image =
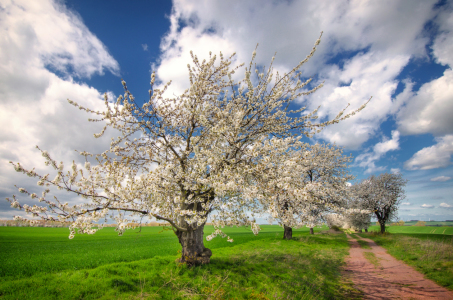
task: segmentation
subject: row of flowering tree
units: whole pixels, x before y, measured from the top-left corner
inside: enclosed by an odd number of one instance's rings
[[[304,226],[311,228],[309,233],[313,233],[313,227],[320,225],[325,222],[324,216],[330,212],[345,213],[347,199],[351,197],[348,182],[354,178],[349,172],[348,165],[352,158],[343,154],[342,149],[333,145],[317,143],[313,145],[304,144],[295,154],[297,161],[292,165],[276,169],[274,178],[268,178],[267,183],[270,187],[265,190],[272,190],[272,195],[263,204],[272,222],[275,218],[284,228],[284,239],[292,239],[292,228]],[[298,192],[293,196],[290,191],[278,183],[284,178],[291,178],[292,182],[297,184]],[[273,189],[278,190],[276,194]]]
[[[372,214],[377,219],[380,226],[380,232],[385,233],[385,225],[392,220],[396,219],[399,205],[405,197],[405,192],[404,188],[407,182],[403,177],[401,173],[383,173],[378,176],[373,175],[357,184],[352,186],[357,205],[364,209],[370,210]]]
[[[347,114],[342,111],[333,119],[323,122],[315,122],[317,110],[302,115],[304,109],[290,110],[289,105],[300,97],[315,92],[322,84],[307,89],[311,80],[302,81],[299,77],[301,68],[314,53],[321,39],[318,39],[310,54],[286,74],[273,73],[272,63],[268,69],[253,67],[256,50],[249,65],[245,70],[245,78],[236,83],[232,76],[242,65],[231,68],[233,55],[225,59],[221,52],[219,63],[216,54],[201,62],[192,52],[193,65],[188,65],[190,88],[176,98],[165,98],[164,94],[171,81],[161,89],[153,89],[156,74],[152,74],[149,101],[139,106],[123,80],[124,94],[111,104],[105,94],[105,111],[94,111],[68,99],[69,103],[96,116],[92,121],[105,123],[105,128],[94,137],[100,137],[110,127],[120,132],[118,138],[112,141],[108,150],[99,154],[80,152],[87,161],[82,171],[74,162],[67,171],[62,163],[58,164],[49,153],[40,149],[47,165],[58,174],[54,179],[26,168],[19,163],[12,163],[17,171],[36,178],[39,186],[53,186],[79,196],[86,201],[71,206],[56,197],[49,199],[49,188],[40,196],[19,187],[19,192],[27,194],[42,204],[32,206],[21,204],[15,195],[9,200],[12,206],[45,220],[71,221],[70,238],[77,234],[93,234],[102,227],[102,221],[112,214],[118,225],[116,229],[120,235],[128,228],[127,224],[143,217],[166,221],[171,225],[182,247],[180,262],[190,265],[209,263],[212,252],[203,244],[203,230],[210,214],[216,230],[207,239],[223,234],[223,225],[250,225],[256,235],[260,229],[253,217],[267,210],[272,216],[281,218],[283,224],[294,225],[292,218],[312,209],[335,209],[339,206],[337,193],[342,193],[347,176],[331,176],[336,170],[328,168],[329,157],[335,160],[340,157],[338,150],[327,146],[319,146],[325,157],[311,157],[318,146],[308,151],[300,139],[312,136],[326,126],[340,122],[363,109],[365,105]],[[339,164],[347,162],[340,159]]]
[[[377,176],[373,175],[352,186],[349,188],[350,194],[343,214],[332,214],[327,217],[327,222],[329,227],[336,226],[344,228],[349,228],[360,231],[364,228],[366,232],[371,223],[371,216],[375,217],[378,221],[381,233],[385,233],[385,225],[392,220],[396,219],[399,205],[405,197],[405,193],[404,188],[407,182],[403,177],[401,173],[384,173]]]

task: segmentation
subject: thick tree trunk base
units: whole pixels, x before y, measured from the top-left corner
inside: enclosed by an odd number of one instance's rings
[[[310,234],[314,234],[314,229],[312,228],[310,228]]]
[[[284,226],[284,235],[283,239],[290,240],[292,239],[292,228],[285,225]]]
[[[365,232],[368,233],[368,229],[366,228],[365,227]]]
[[[381,235],[382,234],[386,233],[385,232],[385,222],[384,224],[380,224]]]
[[[212,251],[204,246],[203,241],[203,233],[204,225],[194,230],[184,231],[176,231],[176,234],[182,247],[181,256],[178,262],[186,264],[189,266],[194,266],[199,265],[206,264],[210,263],[210,258],[212,255]]]
[[[178,259],[178,262],[185,264],[189,266],[195,266],[205,264],[209,264],[210,262],[210,258],[212,255],[212,251],[205,247],[202,253],[190,253],[187,251],[183,254],[182,255],[180,259]]]

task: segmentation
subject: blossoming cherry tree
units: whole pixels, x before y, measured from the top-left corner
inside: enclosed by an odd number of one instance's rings
[[[266,167],[283,164],[279,160],[285,157],[277,155],[294,147],[303,136],[311,136],[329,124],[334,124],[353,115],[365,106],[346,114],[342,111],[332,120],[315,123],[316,111],[302,115],[304,108],[289,111],[288,106],[297,98],[315,92],[322,84],[306,89],[311,80],[302,81],[299,77],[299,69],[311,58],[320,42],[319,38],[310,54],[290,71],[282,75],[273,72],[272,63],[263,74],[253,63],[256,53],[255,49],[250,64],[245,69],[245,78],[237,83],[233,79],[233,75],[242,65],[232,68],[232,56],[225,59],[221,52],[219,63],[216,55],[209,54],[209,59],[201,61],[191,52],[193,64],[188,66],[190,87],[177,97],[167,98],[163,96],[171,81],[161,89],[153,89],[156,75],[152,73],[149,101],[139,106],[123,80],[124,92],[112,105],[105,94],[105,111],[94,111],[68,99],[69,103],[98,117],[90,121],[105,122],[105,128],[94,137],[101,137],[109,126],[121,132],[119,137],[111,142],[109,149],[99,154],[80,152],[87,160],[94,156],[96,164],[85,164],[85,170],[79,170],[74,163],[66,173],[63,164],[59,164],[45,151],[41,151],[47,163],[58,173],[55,179],[26,169],[19,163],[13,163],[16,170],[38,179],[38,185],[53,186],[81,196],[86,202],[71,206],[56,198],[48,199],[48,190],[40,197],[25,190],[19,190],[40,201],[44,206],[21,205],[15,195],[9,200],[12,206],[47,220],[71,221],[70,239],[77,233],[93,234],[103,226],[97,223],[104,220],[114,211],[118,234],[131,227],[126,224],[143,216],[168,222],[173,229],[182,247],[180,262],[190,265],[209,263],[212,252],[203,244],[203,230],[210,214],[217,211],[213,220],[215,231],[207,239],[223,234],[221,226],[249,224],[256,235],[260,229],[249,213],[259,213],[261,208],[257,201],[263,194],[256,186],[264,186]],[[287,190],[295,189],[288,184]]]

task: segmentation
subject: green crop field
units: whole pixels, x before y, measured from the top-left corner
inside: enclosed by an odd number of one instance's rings
[[[136,230],[126,232],[124,236],[118,237],[112,228],[106,228],[91,236],[78,235],[72,240],[68,240],[68,228],[4,227],[0,227],[0,299],[7,299],[272,299],[276,298],[293,299],[338,299],[347,298],[356,292],[348,282],[343,282],[340,271],[349,247],[344,233],[308,235],[308,228],[294,230],[294,240],[282,240],[283,229],[278,226],[264,225],[258,236],[254,236],[248,228],[226,228],[225,232],[234,239],[234,243],[228,243],[226,239],[216,238],[204,244],[213,251],[211,264],[193,268],[189,268],[176,262],[180,247],[173,231],[162,231],[162,227],[144,227],[140,233]],[[207,225],[205,234],[212,232],[213,228]]]
[[[123,236],[119,237],[113,228],[105,228],[99,231],[94,235],[76,235],[72,241],[68,238],[69,230],[65,228],[18,227],[0,227],[0,252],[1,256],[0,277],[13,276],[29,276],[42,272],[55,272],[65,270],[75,270],[87,268],[92,268],[106,264],[118,262],[126,262],[151,258],[155,256],[166,256],[171,255],[176,256],[181,248],[172,230],[165,230],[161,227],[144,227],[140,230],[127,230]],[[278,226],[262,225],[260,235],[254,236],[249,228],[225,228],[225,232],[235,240],[232,244],[219,237],[209,241],[204,241],[206,247],[214,251],[218,248],[233,247],[243,243],[282,235],[282,228]],[[213,232],[213,226],[205,226],[205,236]],[[307,227],[293,231],[297,233],[308,232]]]
[[[453,235],[453,227],[445,226],[436,227],[432,226],[387,226],[389,227],[385,230],[391,233],[420,234],[430,234],[449,235]],[[379,226],[372,226],[368,229],[371,231],[377,231],[379,230]]]

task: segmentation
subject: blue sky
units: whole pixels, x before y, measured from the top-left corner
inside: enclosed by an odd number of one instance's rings
[[[46,149],[58,161],[83,163],[73,149],[99,153],[105,150],[114,132],[110,132],[102,139],[94,139],[92,134],[100,131],[100,125],[87,122],[89,116],[68,104],[66,98],[102,110],[102,96],[106,91],[114,100],[122,92],[121,77],[125,80],[137,100],[147,99],[151,72],[155,70],[159,83],[173,82],[167,93],[169,98],[180,93],[188,86],[187,63],[191,62],[189,54],[190,49],[202,59],[210,53],[237,54],[235,63],[249,62],[255,46],[259,43],[256,60],[258,64],[268,66],[273,55],[277,52],[274,68],[280,72],[288,71],[307,55],[320,33],[324,32],[318,51],[302,70],[303,77],[313,77],[316,82],[324,81],[325,86],[311,96],[299,99],[294,107],[306,106],[309,111],[321,105],[319,113],[322,118],[332,118],[349,103],[351,110],[359,107],[372,96],[372,100],[362,112],[346,121],[327,128],[310,142],[334,142],[355,157],[350,170],[359,180],[383,172],[400,172],[409,180],[406,190],[407,197],[398,212],[402,219],[438,220],[453,219],[453,167],[451,163],[453,144],[453,7],[452,1],[339,1],[104,1],[0,0],[0,198],[17,194],[14,184],[33,190],[37,186],[35,181],[16,173],[8,161],[21,162],[25,167],[47,172],[36,146]],[[9,218],[19,213],[0,201],[0,219]],[[79,201],[72,196],[57,191],[60,197],[66,197],[70,202]]]

